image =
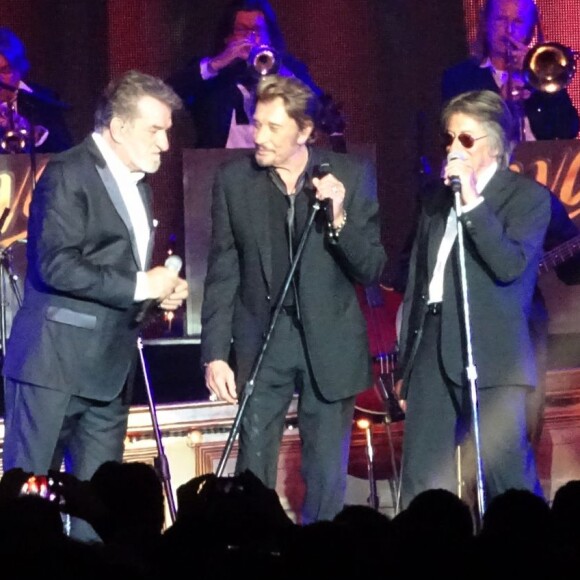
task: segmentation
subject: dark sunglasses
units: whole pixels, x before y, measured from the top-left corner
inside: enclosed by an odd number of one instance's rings
[[[444,133],[442,136],[444,147],[450,147],[457,138],[462,146],[467,149],[470,149],[474,146],[475,142],[488,136],[484,135],[476,138],[471,135],[467,133],[462,132],[455,136],[449,133]]]

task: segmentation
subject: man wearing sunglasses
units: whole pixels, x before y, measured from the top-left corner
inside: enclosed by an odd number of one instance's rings
[[[448,159],[441,179],[425,192],[412,251],[402,313],[399,366],[401,396],[406,415],[402,462],[402,504],[405,508],[418,493],[431,488],[458,489],[456,465],[458,445],[467,440],[472,424],[470,413],[471,403],[466,352],[471,349],[476,373],[481,451],[487,497],[492,498],[510,488],[526,489],[542,496],[532,450],[526,431],[526,396],[537,384],[535,356],[528,325],[528,321],[546,227],[550,218],[550,194],[541,184],[508,169],[512,145],[510,138],[514,120],[505,102],[493,91],[476,91],[462,94],[448,102],[441,116]],[[467,302],[463,297],[458,229],[463,239]],[[460,190],[460,218],[456,218],[454,190]],[[465,336],[465,313],[469,316],[471,339],[469,345]]]

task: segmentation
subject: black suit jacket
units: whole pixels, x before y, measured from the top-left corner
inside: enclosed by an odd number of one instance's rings
[[[465,242],[465,259],[474,362],[477,369],[479,387],[506,385],[537,385],[537,373],[528,322],[544,237],[550,217],[550,195],[548,190],[533,180],[509,170],[499,170],[493,177],[482,192],[484,200],[479,206],[461,216]],[[438,182],[425,197],[410,263],[409,276],[404,299],[400,344],[400,371],[404,378],[408,377],[422,332],[428,296],[428,288],[453,198],[448,188]],[[443,366],[449,378],[459,384],[465,384],[465,346],[463,308],[456,240],[445,268],[440,350]]]
[[[551,94],[535,90],[525,102],[525,113],[529,120],[531,129],[537,140],[566,139],[574,139],[578,135],[579,127],[579,120],[578,113],[572,103],[566,90]],[[445,70],[442,79],[442,98],[444,102],[464,92],[475,90],[489,90],[500,93],[490,68],[481,68],[476,60],[468,59]]]
[[[205,80],[200,75],[200,58],[194,58],[182,69],[173,74],[167,81],[181,97],[195,124],[197,148],[224,148],[227,142],[233,112],[237,111],[238,123],[249,122],[243,108],[243,96],[236,84],[248,82],[247,67],[245,62],[234,63],[222,71],[214,78]],[[313,89],[316,94],[322,93],[311,78],[305,65],[287,53],[282,59],[283,66]]]
[[[33,193],[28,224],[27,251],[28,268],[26,277],[23,304],[14,317],[2,374],[13,379],[94,399],[108,401],[120,393],[136,360],[138,327],[134,319],[142,306],[133,302],[137,270],[146,269],[148,264],[140,265],[134,236],[128,214],[115,181],[92,138],[88,137],[81,144],[51,158],[40,178]],[[139,189],[149,217],[149,226],[153,228],[151,213],[151,192],[149,186],[141,182]],[[152,249],[150,243],[148,263]]]
[[[298,271],[298,294],[307,347],[319,388],[325,398],[332,401],[348,397],[369,388],[372,383],[371,364],[365,319],[360,308],[354,283],[369,284],[378,280],[385,265],[385,253],[381,241],[374,169],[371,164],[351,156],[312,149],[313,165],[320,164],[321,155],[330,162],[333,174],[345,185],[347,221],[336,245],[329,244],[324,216],[320,215],[306,243]],[[257,167],[251,155],[224,165],[217,172],[214,185],[212,214],[213,228],[202,310],[201,361],[229,360],[232,347],[237,369],[237,386],[243,388],[262,344],[276,299],[272,294],[272,257],[267,196],[272,195],[273,185],[266,169]]]

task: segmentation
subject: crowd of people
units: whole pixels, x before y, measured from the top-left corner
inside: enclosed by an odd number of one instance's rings
[[[49,574],[63,579],[117,577],[143,580],[186,573],[201,579],[225,579],[236,575],[257,578],[351,578],[363,572],[373,577],[406,578],[411,577],[486,578],[502,575],[566,579],[576,577],[580,551],[578,527],[580,504],[580,480],[571,480],[556,491],[552,505],[527,490],[510,489],[493,498],[479,527],[468,504],[447,489],[431,489],[420,492],[404,510],[392,517],[366,505],[345,505],[333,518],[299,526],[287,516],[276,493],[248,470],[230,478],[208,474],[192,478],[177,489],[177,513],[174,523],[165,523],[163,487],[155,469],[149,463],[123,463],[111,461],[102,464],[89,481],[81,481],[66,473],[54,473],[53,495],[22,493],[30,474],[18,468],[5,473],[0,481],[0,552],[3,572],[27,579]],[[71,514],[84,518],[100,533],[99,541],[82,541],[68,536],[65,523]]]
[[[382,240],[375,165],[361,156],[315,146],[318,134],[327,128],[327,94],[314,82],[306,66],[288,52],[274,12],[265,0],[234,0],[223,15],[212,56],[198,56],[164,80],[132,69],[108,84],[96,106],[93,132],[73,147],[56,97],[23,81],[29,67],[22,42],[9,29],[0,29],[0,122],[7,153],[54,152],[34,189],[28,222],[24,302],[14,318],[3,364],[5,405],[4,474],[0,486],[1,553],[38,554],[38,561],[70,566],[63,572],[88,577],[121,571],[130,577],[147,578],[196,566],[201,577],[222,577],[243,571],[259,576],[353,576],[361,565],[399,577],[426,564],[452,578],[470,566],[484,578],[493,572],[489,553],[507,558],[507,568],[549,571],[556,555],[564,578],[577,563],[575,533],[565,512],[579,502],[577,487],[564,485],[550,506],[539,483],[534,448],[541,431],[546,370],[547,312],[536,281],[543,252],[579,234],[558,197],[538,182],[508,169],[518,140],[567,139],[578,136],[578,114],[565,89],[551,95],[522,83],[522,61],[535,34],[541,41],[540,17],[533,0],[487,0],[482,12],[476,53],[443,73],[441,125],[446,156],[440,175],[420,193],[417,222],[404,261],[397,391],[405,416],[400,492],[403,510],[392,519],[364,506],[345,506],[348,459],[356,396],[373,385],[372,360],[357,288],[380,282],[387,259]],[[193,115],[198,148],[252,148],[217,169],[212,190],[212,230],[201,312],[201,361],[210,398],[240,406],[239,449],[233,478],[202,475],[178,489],[179,518],[165,529],[162,485],[147,465],[122,463],[140,330],[154,310],[178,310],[191,292],[176,263],[152,264],[154,241],[153,193],[146,177],[159,169],[175,112],[183,106]],[[286,415],[296,394],[305,495],[299,525],[289,520],[276,497],[277,466]],[[474,438],[488,507],[479,522],[469,505],[456,496],[458,449]],[[52,476],[58,501],[18,493],[31,474]],[[569,261],[557,273],[565,284],[580,284],[580,261]],[[384,545],[391,545],[399,560],[382,558]],[[42,545],[33,546],[32,529],[45,535]],[[70,529],[63,528],[63,512],[70,518]],[[421,544],[425,558],[417,558],[416,545]],[[533,562],[526,552],[537,544]],[[32,557],[27,570],[38,573]]]

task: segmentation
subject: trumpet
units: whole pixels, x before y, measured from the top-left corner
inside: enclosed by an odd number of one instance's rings
[[[573,79],[576,69],[576,59],[579,54],[568,47],[556,42],[539,43],[529,50],[524,59],[523,68],[525,80],[529,85],[538,90],[549,93],[555,93],[566,88]]]
[[[4,153],[21,153],[27,151],[29,142],[32,134],[32,129],[28,120],[23,116],[18,114],[15,107],[15,103],[2,103],[0,106],[0,151]]]
[[[280,67],[280,59],[275,49],[268,45],[262,44],[263,45],[258,45],[251,50],[248,59],[248,64],[254,72],[256,72],[259,76],[263,76],[276,73]]]

